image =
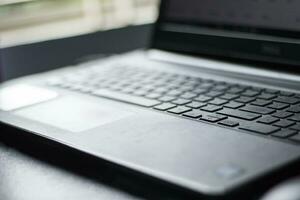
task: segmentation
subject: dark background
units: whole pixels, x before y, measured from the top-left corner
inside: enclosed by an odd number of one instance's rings
[[[113,54],[120,53],[140,48],[144,48],[148,46],[152,28],[152,25],[142,25],[138,26],[133,26],[125,28],[99,32],[79,36],[36,43],[0,49],[0,61],[2,61],[3,75],[4,80],[10,79],[29,74],[45,71],[67,65],[77,62],[78,60],[87,56],[102,54]]]
[[[196,21],[222,25],[229,24],[227,25],[245,26],[249,26],[254,28],[258,27],[275,29],[284,30],[299,31],[300,17],[298,10],[300,2],[296,0],[284,1],[279,1],[261,0],[257,1],[249,0],[231,0],[230,3],[226,0],[187,0],[183,1],[179,0],[173,0],[169,2],[169,7],[166,14],[169,19],[177,19],[187,21]]]

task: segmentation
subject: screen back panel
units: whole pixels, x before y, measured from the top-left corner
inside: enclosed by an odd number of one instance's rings
[[[296,12],[300,7],[300,2],[296,0],[193,0],[162,0],[159,18],[155,30],[152,47],[160,49],[195,54],[218,56],[229,58],[235,58],[281,64],[274,67],[296,72],[300,72],[300,12]]]

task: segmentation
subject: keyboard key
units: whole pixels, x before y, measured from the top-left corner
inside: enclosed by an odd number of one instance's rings
[[[296,106],[292,106],[286,110],[289,112],[298,113],[300,113],[300,105],[294,105]]]
[[[159,93],[164,93],[168,91],[169,89],[166,87],[161,87],[157,88],[156,87],[153,91],[152,89],[152,92]]]
[[[196,94],[191,92],[187,92],[183,94],[179,97],[186,99],[191,99],[199,95]]]
[[[256,99],[252,97],[248,97],[242,96],[234,100],[237,102],[244,103],[249,103],[255,100]]]
[[[300,122],[300,114],[295,114],[295,115],[288,118],[288,119],[293,121]]]
[[[238,87],[237,87],[233,87],[228,90],[227,91],[228,93],[237,94],[238,94],[244,91],[246,89]]]
[[[230,109],[224,108],[226,109],[221,110],[216,113],[221,114],[233,117],[242,119],[247,120],[253,120],[259,118],[261,115],[256,114],[244,111]]]
[[[206,102],[212,100],[213,98],[207,96],[201,95],[193,99],[200,102]]]
[[[146,93],[149,93],[145,90],[137,90],[131,93],[134,95],[141,96],[148,94]]]
[[[126,93],[131,93],[135,91],[135,89],[130,87],[125,87],[127,88],[123,88],[121,91],[121,92]]]
[[[288,96],[289,97],[294,95],[294,93],[286,91],[280,91],[280,95],[284,96]]]
[[[220,106],[210,105],[206,105],[208,106],[205,106],[201,108],[200,109],[204,111],[210,112],[214,112],[222,109],[222,107]]]
[[[300,124],[296,124],[291,127],[289,128],[295,130],[300,131]]]
[[[251,105],[261,106],[265,106],[270,104],[272,102],[268,100],[258,99],[253,102],[251,102]]]
[[[171,102],[178,105],[184,105],[191,102],[191,100],[185,99],[177,99]]]
[[[271,116],[265,116],[261,118],[258,120],[258,122],[267,124],[271,124],[277,121],[279,121],[279,119]]]
[[[278,102],[274,102],[270,105],[266,107],[274,109],[279,110],[289,107],[289,104],[281,103]]]
[[[253,97],[258,95],[260,92],[252,90],[247,90],[243,92],[242,95],[245,96]]]
[[[140,88],[144,90],[149,91],[157,89],[157,86],[151,83],[144,83],[146,84],[141,87]],[[126,88],[130,88],[134,89],[137,87],[133,85],[132,86],[132,81],[129,81],[126,86]]]
[[[280,127],[282,128],[286,128],[294,124],[295,124],[295,122],[287,120],[281,120],[277,122],[272,125]]]
[[[168,112],[176,114],[181,114],[189,111],[193,109],[183,106],[179,106],[174,108],[173,108],[169,110],[168,111]]]
[[[169,90],[171,91],[167,92],[168,95],[173,96],[177,96],[183,93],[181,92],[183,91],[172,89],[174,90]]]
[[[209,89],[213,87],[213,83],[202,83],[202,84],[198,86],[198,88],[207,89]]]
[[[199,119],[202,120],[214,123],[214,122],[218,122],[219,121],[228,118],[225,116],[214,114],[203,114],[201,118]]]
[[[291,140],[295,142],[300,142],[300,133],[297,134],[289,138]]]
[[[293,135],[297,134],[297,132],[293,130],[289,130],[285,129],[287,130],[281,130],[273,134],[272,135],[272,136],[280,138],[287,138]]]
[[[200,118],[201,117],[203,113],[199,110],[194,110],[187,112],[182,115],[188,117],[193,118]]]
[[[223,94],[224,94],[224,92],[216,91],[211,91],[205,94],[205,95],[209,97],[217,97]]]
[[[261,92],[265,89],[258,87],[251,87],[251,89],[255,91]]]
[[[186,105],[186,106],[197,109],[198,108],[202,107],[208,104],[200,102],[194,101],[190,103]]]
[[[229,101],[222,99],[216,98],[208,102],[211,104],[216,105],[218,105],[219,106],[224,104],[228,102]]]
[[[294,114],[287,112],[282,111],[278,111],[275,113],[271,115],[278,118],[283,118],[281,119],[286,118],[291,116]]]
[[[169,103],[165,103],[158,105],[154,107],[154,108],[158,110],[165,111],[172,108],[176,107],[176,105]]]
[[[176,97],[172,96],[163,96],[158,99],[160,101],[167,102],[172,101],[176,99]]]
[[[207,89],[199,88],[195,88],[193,91],[193,93],[199,94],[197,95],[203,94],[207,92]]]
[[[219,97],[219,98],[227,100],[232,100],[239,97],[239,95],[233,94],[225,94]]]
[[[212,90],[219,91],[224,91],[229,88],[227,87],[229,86],[223,85],[216,85],[216,86],[212,88]]]
[[[224,120],[218,123],[218,124],[230,127],[235,127],[239,125],[239,122],[238,122],[231,120],[228,119]]]
[[[239,108],[245,105],[242,103],[234,102],[230,102],[226,104],[225,103],[224,107],[235,109]]]
[[[192,86],[183,85],[179,86],[176,90],[182,91],[181,92],[181,94],[185,92],[187,92],[192,90],[195,88]]]
[[[280,96],[275,99],[274,100],[274,101],[290,104],[295,104],[300,102],[300,99],[292,97]]]
[[[160,104],[161,102],[156,100],[144,98],[144,97],[135,96],[123,93],[113,91],[106,89],[100,89],[93,93],[93,94],[97,96],[108,98],[125,102],[142,106],[147,107],[151,107]]]
[[[263,93],[258,96],[256,97],[261,99],[270,100],[276,98],[277,96],[273,94],[265,93]]]
[[[265,89],[264,91],[267,93],[273,94],[277,94],[280,92],[278,90],[270,89]]]
[[[249,131],[253,132],[267,135],[277,131],[280,130],[278,127],[256,123],[250,123],[248,124],[244,124],[240,125],[240,129]]]
[[[275,110],[268,108],[256,106],[248,105],[247,106],[240,108],[240,110],[247,111],[260,114],[265,114],[263,115],[273,113]]]
[[[146,95],[145,96],[145,97],[153,99],[156,99],[162,96],[160,93],[150,93]]]

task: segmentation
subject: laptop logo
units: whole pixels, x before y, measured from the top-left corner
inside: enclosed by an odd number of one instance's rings
[[[217,176],[222,178],[223,179],[233,179],[238,177],[244,174],[245,172],[245,171],[242,167],[232,164],[227,164],[220,167],[216,170],[216,174]]]

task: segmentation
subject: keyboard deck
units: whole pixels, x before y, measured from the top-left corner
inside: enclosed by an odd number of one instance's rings
[[[62,88],[125,102],[190,119],[202,121],[220,126],[246,131],[292,142],[296,144],[300,144],[300,94],[277,90],[250,86],[202,78],[138,68],[126,66],[127,67],[115,67],[108,70],[82,70],[65,73],[46,82],[51,86]]]

